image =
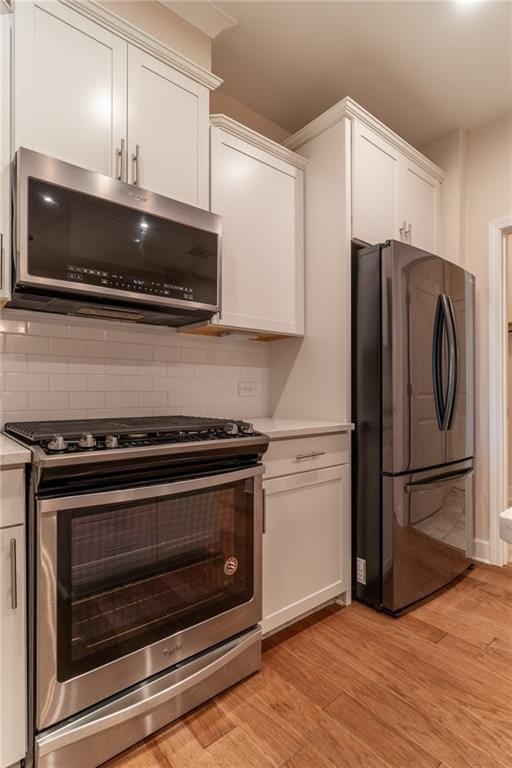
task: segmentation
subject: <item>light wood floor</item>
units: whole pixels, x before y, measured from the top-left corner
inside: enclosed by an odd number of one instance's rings
[[[452,588],[397,621],[357,604],[344,608],[328,608],[266,641],[262,671],[104,765],[113,768],[262,768],[283,766],[289,768],[510,768],[512,764],[512,566],[502,570],[481,565]]]

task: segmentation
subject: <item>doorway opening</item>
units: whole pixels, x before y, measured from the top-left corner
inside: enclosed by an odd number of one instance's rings
[[[501,512],[512,505],[512,455],[509,463],[509,456],[512,452],[512,327],[509,335],[509,306],[512,302],[512,284],[509,293],[508,278],[512,279],[512,215],[491,222],[489,230],[488,289],[487,303],[489,325],[488,342],[488,403],[479,403],[488,415],[488,435],[489,521],[489,549],[488,560],[494,565],[505,565],[509,560],[509,546],[499,536],[499,517]],[[509,371],[509,348],[511,358]],[[510,312],[512,323],[512,306]]]

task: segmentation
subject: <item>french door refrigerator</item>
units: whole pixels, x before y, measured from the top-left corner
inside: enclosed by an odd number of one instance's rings
[[[439,257],[401,242],[391,241],[352,252],[352,390],[354,431],[353,456],[353,596],[372,606],[395,614],[441,588],[470,567],[473,545],[474,402],[474,276]]]

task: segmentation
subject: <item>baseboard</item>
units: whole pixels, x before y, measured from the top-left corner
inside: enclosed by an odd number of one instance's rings
[[[490,563],[490,543],[488,540],[476,539],[474,541],[474,559],[478,561],[486,563]]]

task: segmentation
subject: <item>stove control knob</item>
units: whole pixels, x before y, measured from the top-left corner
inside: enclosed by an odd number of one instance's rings
[[[254,427],[252,423],[246,422],[241,422],[240,425],[240,430],[243,434],[252,435],[254,434]]]
[[[79,441],[78,440],[78,445],[82,448],[91,449],[96,446],[96,440],[91,433],[83,433]]]
[[[67,449],[68,444],[62,435],[55,435],[53,439],[49,442],[47,446],[49,450],[56,451],[63,451]]]
[[[232,436],[237,435],[239,431],[238,424],[235,422],[229,422],[224,428],[225,435],[226,434]]]
[[[109,449],[114,449],[119,447],[119,443],[118,436],[114,435],[107,435],[105,439],[105,447]]]

